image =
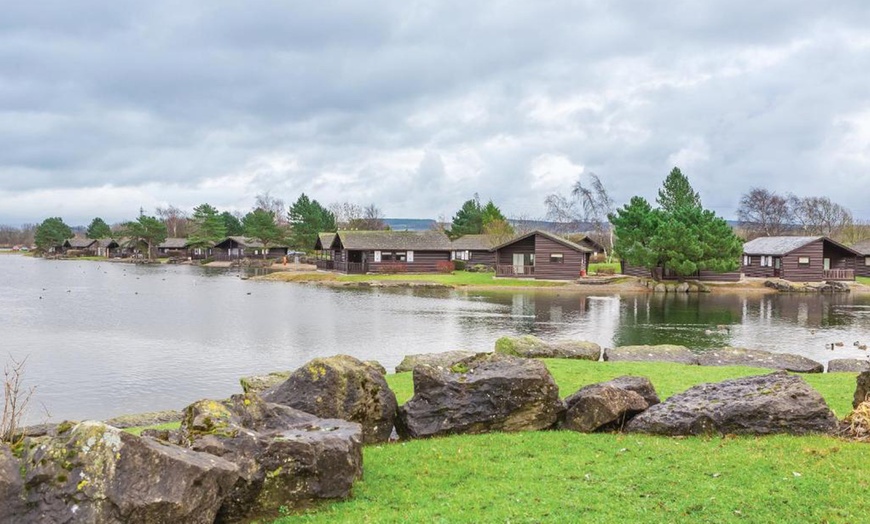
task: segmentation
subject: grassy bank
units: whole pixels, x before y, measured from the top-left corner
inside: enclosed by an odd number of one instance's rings
[[[870,502],[865,495],[870,481],[865,472],[870,446],[828,437],[663,438],[640,435],[590,434],[554,431],[533,433],[457,436],[365,448],[365,478],[355,486],[353,500],[324,505],[302,514],[284,517],[276,523],[321,522],[712,522],[745,520],[751,522],[859,522],[870,512]],[[665,363],[609,363],[563,360],[545,360],[565,397],[583,385],[625,374],[649,376],[663,399],[698,383],[769,372],[755,368],[689,366]],[[801,375],[826,398],[839,418],[848,413],[855,382],[853,374]],[[410,372],[387,377],[401,404],[414,393]]]

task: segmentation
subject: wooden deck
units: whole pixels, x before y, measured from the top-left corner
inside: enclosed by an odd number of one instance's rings
[[[852,269],[830,269],[828,270],[824,270],[824,276],[825,280],[832,280],[855,281],[855,271]]]
[[[340,272],[350,274],[365,274],[369,271],[366,263],[340,262],[334,262],[334,269]]]
[[[527,277],[533,277],[534,275],[535,266],[531,265],[526,265],[522,266],[516,265],[498,264],[496,267],[496,277],[516,277],[520,278]]]

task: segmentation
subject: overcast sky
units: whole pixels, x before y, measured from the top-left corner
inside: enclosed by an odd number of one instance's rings
[[[673,165],[681,167],[707,206],[732,219],[740,196],[753,185],[800,195],[826,195],[852,209],[857,217],[870,219],[870,6],[864,1],[813,2],[740,0],[647,2],[354,1],[293,2],[36,0],[5,3],[0,18],[0,223],[18,224],[60,215],[71,225],[86,224],[96,215],[115,223],[170,203],[188,209],[205,201],[222,209],[248,211],[258,193],[266,192],[290,202],[303,192],[325,204],[337,201],[377,204],[388,217],[448,218],[475,192],[499,205],[508,216],[543,218],[547,193],[568,192],[575,179],[597,173],[619,205],[637,193],[651,199]]]

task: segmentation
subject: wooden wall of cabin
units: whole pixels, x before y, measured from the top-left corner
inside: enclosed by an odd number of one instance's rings
[[[496,253],[496,260],[499,265],[513,265],[513,256],[515,253],[519,253],[531,255],[535,253],[535,236],[531,236],[527,238],[499,249]]]
[[[496,253],[491,251],[471,250],[469,252],[469,259],[467,262],[467,266],[479,265],[484,265],[490,267],[494,267],[496,263]]]
[[[580,277],[580,272],[586,269],[586,253],[576,251],[541,235],[535,235],[535,260],[534,279],[573,280]],[[552,254],[561,254],[562,262],[554,262],[550,259]]]
[[[823,243],[823,239],[818,239],[782,257],[782,278],[792,281],[799,282],[810,281],[812,282],[824,280]],[[809,257],[809,264],[799,264],[800,257]]]
[[[761,266],[761,255],[753,255],[749,256],[750,264],[741,266],[741,270],[746,277],[757,278],[774,278],[774,267],[770,266]]]
[[[383,273],[392,272],[392,268],[397,264],[403,264],[406,273],[440,273],[439,262],[450,261],[451,251],[421,251],[413,250],[414,262],[402,262],[390,261],[374,262],[374,250],[364,252],[367,263],[369,272],[374,273]],[[392,250],[391,252],[401,251],[403,250]]]

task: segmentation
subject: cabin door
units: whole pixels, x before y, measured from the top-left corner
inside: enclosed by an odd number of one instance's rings
[[[774,258],[774,277],[780,277],[781,275],[781,265],[782,259],[780,258]]]
[[[520,253],[513,253],[513,264],[514,274],[520,275],[524,273],[524,262],[525,258],[524,254]]]
[[[827,271],[831,269],[831,259],[829,258],[823,258],[823,268],[826,272]]]

